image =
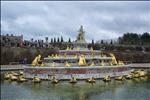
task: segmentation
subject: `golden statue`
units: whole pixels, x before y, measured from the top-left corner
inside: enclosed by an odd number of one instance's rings
[[[70,67],[70,65],[66,60],[65,65],[66,67]]]
[[[67,54],[65,52],[64,57],[67,58]]]
[[[115,54],[109,53],[112,58],[111,64],[112,62],[113,65],[117,65],[118,64],[115,56],[113,55]]]
[[[51,58],[51,55],[48,55],[48,58]]]
[[[77,50],[80,50],[80,47],[78,45]]]
[[[95,64],[92,60],[92,64],[91,62],[90,66],[95,66]]]
[[[90,56],[92,60],[94,57],[93,51]]]
[[[118,64],[119,65],[124,65],[123,61],[120,61],[119,59]]]
[[[54,56],[54,54],[51,54],[52,59]]]
[[[73,57],[76,59],[78,57],[77,54]]]
[[[71,49],[67,46],[66,50],[70,50]]]
[[[38,55],[32,62],[32,66],[41,66],[42,65],[41,56],[42,55]]]
[[[78,65],[81,66],[85,66],[86,65],[86,61],[84,55],[81,55],[79,58],[79,60]]]
[[[70,50],[72,50],[71,46],[69,49]]]
[[[54,58],[58,58],[58,54],[55,54]]]
[[[92,48],[91,46],[90,51],[93,51],[93,47]]]
[[[53,62],[52,65],[52,67],[55,67],[55,62]]]
[[[104,66],[104,62],[103,59],[100,65],[103,66]]]
[[[77,83],[77,79],[76,78],[72,76],[70,80],[70,83]]]

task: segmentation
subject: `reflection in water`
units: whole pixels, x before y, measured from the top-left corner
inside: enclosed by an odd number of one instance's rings
[[[130,80],[117,81],[113,80],[110,82],[104,82],[101,80],[96,80],[96,83],[92,84],[91,83],[87,83],[84,81],[77,81],[79,82],[75,84],[71,84],[67,81],[61,81],[60,83],[56,84],[52,84],[51,81],[44,81],[41,83],[32,83],[31,80],[27,82],[19,83],[15,81],[11,82],[10,80],[2,80],[1,83],[1,88],[2,90],[1,95],[1,99],[4,100],[29,100],[33,99],[40,100],[84,100],[99,100],[103,99],[114,100],[122,100],[133,99],[135,100],[141,98],[141,100],[146,100],[149,98],[150,98],[149,94],[150,94],[149,90],[150,86],[150,77],[143,77],[139,78],[135,78]]]

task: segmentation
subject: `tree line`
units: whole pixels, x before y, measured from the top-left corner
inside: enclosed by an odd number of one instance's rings
[[[126,44],[131,45],[129,44],[136,45],[145,45],[150,44],[150,34],[147,32],[146,32],[142,34],[132,33],[126,33],[121,37],[118,38],[119,45],[120,44]]]

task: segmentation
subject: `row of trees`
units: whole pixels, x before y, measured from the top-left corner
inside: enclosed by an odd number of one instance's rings
[[[142,34],[132,33],[126,33],[121,37],[118,38],[118,43],[120,44],[135,45],[139,44],[137,45],[142,44],[140,45],[146,44],[150,44],[150,34],[147,32],[146,32]],[[63,43],[64,42],[62,35],[60,39],[59,37],[57,38],[51,38],[51,43]],[[105,41],[105,43],[103,39],[102,41],[101,39],[100,44],[114,44],[114,42],[112,40],[108,43]],[[68,41],[64,41],[66,42],[72,43],[71,42],[71,40],[70,37]],[[94,44],[95,44],[94,41],[93,39],[91,43]]]
[[[62,38],[57,37],[59,38],[54,38],[56,37],[52,38],[51,39],[51,43],[61,43],[65,42],[62,36],[60,37]],[[72,43],[71,42],[71,39],[69,38],[68,42]]]
[[[144,44],[150,44],[150,34],[147,32],[146,32],[142,34],[132,33],[125,33],[123,36],[118,38],[119,42],[119,44],[130,44],[128,45],[132,44],[136,44],[135,45],[139,44],[143,45]]]

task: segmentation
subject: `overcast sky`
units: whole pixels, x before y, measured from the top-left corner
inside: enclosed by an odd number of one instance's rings
[[[37,1],[27,1],[29,2],[23,1],[12,1],[14,2],[6,1],[2,1],[1,4],[1,33],[4,34],[8,34],[6,33],[18,35],[23,34],[25,40],[26,39],[34,38],[37,39],[43,39],[47,36],[50,38],[63,36],[67,41],[70,36],[70,38],[75,40],[77,33],[81,24],[84,28],[86,32],[85,34],[87,39],[87,40],[91,40],[112,39],[117,38],[123,34],[123,33],[130,32],[135,32],[140,34],[144,32],[150,32],[150,2],[148,1],[111,1],[113,2],[108,1],[104,2],[105,1],[94,1],[96,2],[90,1],[82,1],[77,1],[79,2],[71,1],[72,2],[64,1],[60,2],[60,1],[51,2],[49,1],[45,2]]]

